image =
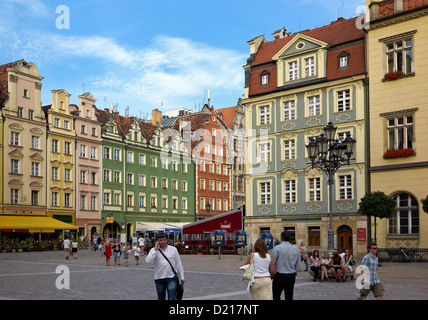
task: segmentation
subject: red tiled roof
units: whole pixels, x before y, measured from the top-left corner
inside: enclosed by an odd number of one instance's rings
[[[300,33],[325,42],[332,46],[364,38],[364,31],[356,27],[356,19],[359,17],[354,17],[354,18],[335,21],[328,25],[310,30],[301,31]],[[272,57],[299,33],[297,33],[290,36],[261,44],[256,56],[251,65],[252,67],[266,63],[273,62]]]
[[[223,108],[221,109],[217,109],[217,112],[219,112],[222,114],[223,120],[229,129],[232,129],[233,121],[234,117],[235,119],[236,106],[232,106],[234,107]]]
[[[364,43],[360,43],[336,50],[332,50],[328,52],[327,75],[327,79],[330,80],[335,79],[361,74],[365,72],[365,48]],[[348,68],[338,70],[338,55],[345,51],[349,53]]]
[[[0,65],[0,109],[2,108],[7,98],[8,92],[8,75],[7,68],[9,68],[13,66],[12,62],[2,65]]]
[[[325,26],[311,30],[306,30],[299,33],[327,43],[330,47],[327,53],[327,70],[326,75],[328,80],[336,79],[364,73],[365,71],[365,58],[364,31],[356,27],[356,21],[357,17],[345,20],[341,18]],[[253,95],[266,93],[274,91],[277,87],[277,69],[276,62],[271,58],[276,54],[298,34],[295,34],[290,36],[261,44],[259,49],[251,65],[249,95]],[[349,53],[349,68],[338,69],[338,55],[345,51]],[[265,86],[261,86],[260,74],[264,71],[270,71],[269,84]],[[341,45],[339,49],[338,45]]]

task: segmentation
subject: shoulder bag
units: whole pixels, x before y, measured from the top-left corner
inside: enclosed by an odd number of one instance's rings
[[[248,266],[243,266],[246,267],[245,270],[244,274],[242,276],[242,280],[251,280],[253,276],[254,264],[253,259],[254,261],[254,252],[250,263]]]
[[[159,250],[160,252],[167,261],[171,267],[172,270],[174,274],[177,278],[176,296],[176,300],[182,300],[184,292],[184,288],[177,273],[172,265],[170,261],[162,251],[162,250],[160,247]]]

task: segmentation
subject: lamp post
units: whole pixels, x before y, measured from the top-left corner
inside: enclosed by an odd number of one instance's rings
[[[206,209],[208,216],[211,209],[211,204],[209,201],[206,205]]]
[[[327,183],[329,187],[329,218],[328,241],[328,251],[334,251],[334,232],[332,226],[332,201],[333,193],[334,175],[338,169],[344,165],[350,165],[350,161],[354,151],[356,140],[352,138],[349,133],[348,133],[346,138],[342,141],[335,139],[337,127],[333,126],[332,122],[328,122],[327,126],[323,128],[324,133],[321,133],[319,137],[311,139],[308,145],[306,145],[307,151],[313,168],[315,167],[320,169],[326,173],[327,177]]]

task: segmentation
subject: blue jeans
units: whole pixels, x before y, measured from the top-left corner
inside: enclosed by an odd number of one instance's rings
[[[165,300],[166,294],[167,291],[168,293],[168,300],[176,300],[177,276],[172,277],[174,278],[169,278],[159,279],[155,280],[155,283],[158,296],[158,300]]]

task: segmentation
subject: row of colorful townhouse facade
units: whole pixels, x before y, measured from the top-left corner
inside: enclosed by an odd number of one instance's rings
[[[428,118],[427,93],[424,89],[428,72],[427,57],[428,1],[368,1],[365,21],[360,17],[348,19],[340,18],[325,26],[292,34],[283,29],[273,32],[274,40],[268,42],[263,35],[249,41],[250,55],[245,66],[245,88],[244,97],[247,152],[246,163],[246,209],[245,226],[248,234],[257,237],[260,233],[269,232],[278,237],[283,230],[289,231],[298,245],[302,242],[311,250],[327,251],[329,222],[329,195],[326,174],[311,165],[306,146],[312,138],[318,137],[330,121],[337,127],[336,139],[343,141],[348,134],[357,141],[355,151],[349,165],[342,166],[335,174],[332,192],[332,223],[335,249],[339,251],[347,249],[358,255],[366,254],[366,242],[374,238],[375,220],[358,214],[359,200],[369,191],[382,191],[396,200],[397,207],[391,219],[376,220],[376,239],[380,247],[428,247],[428,219],[419,201],[428,195],[427,174],[428,144],[426,132]],[[405,150],[411,153],[410,157],[386,158],[391,149]],[[401,72],[395,80],[388,77],[397,70]]]
[[[231,173],[234,167],[228,159],[226,118],[235,114],[239,107],[234,107],[232,112],[222,112],[206,105],[202,111],[187,117],[176,117],[167,126],[162,126],[162,114],[154,109],[151,123],[134,117],[121,116],[116,110],[98,109],[95,104],[96,100],[90,92],[78,96],[78,105],[70,104],[70,94],[64,90],[52,90],[52,104],[41,106],[41,77],[36,66],[23,60],[18,61],[0,66],[1,144],[2,151],[1,214],[21,216],[44,215],[79,227],[79,235],[91,236],[96,233],[103,236],[109,234],[116,236],[126,233],[128,239],[136,232],[145,230],[144,223],[172,222],[180,225],[230,210],[233,204]]]

